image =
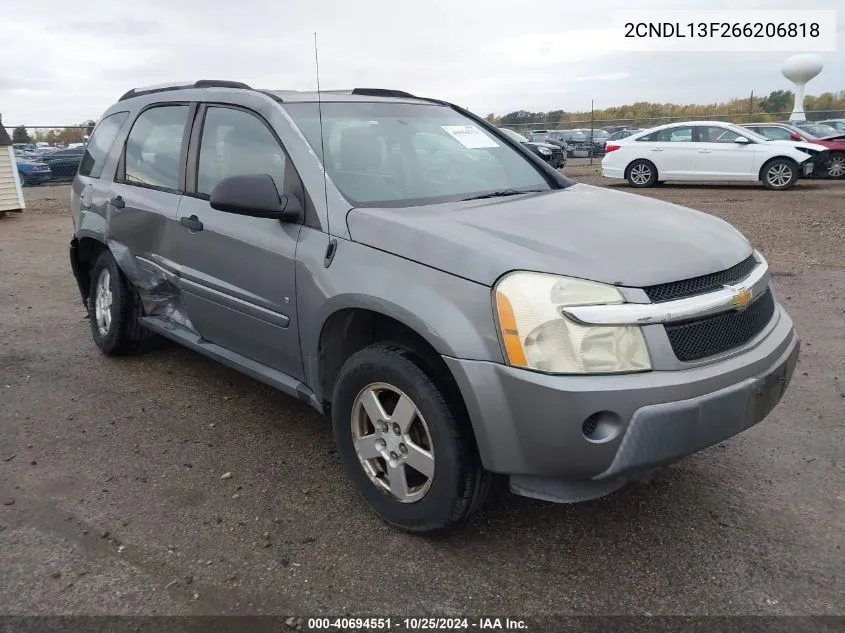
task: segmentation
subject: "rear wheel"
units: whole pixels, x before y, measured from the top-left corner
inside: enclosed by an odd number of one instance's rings
[[[827,164],[827,177],[835,179],[840,179],[845,178],[845,153],[832,153]]]
[[[98,347],[107,355],[124,355],[140,351],[151,334],[140,326],[138,308],[134,291],[120,270],[111,254],[108,250],[103,250],[91,271],[89,298],[88,303],[90,324],[93,338]]]
[[[490,492],[495,476],[483,470],[459,396],[413,349],[393,343],[376,343],[352,355],[341,369],[334,390],[332,409],[333,428],[338,450],[346,471],[360,495],[381,518],[397,527],[413,532],[433,532],[456,526],[468,520],[483,504]]]
[[[626,177],[629,183],[635,187],[646,187],[653,186],[657,181],[657,170],[654,164],[647,160],[641,159],[632,162],[628,167],[626,173]]]
[[[798,179],[798,165],[794,161],[784,158],[776,158],[767,163],[761,170],[761,182],[766,188],[774,190],[784,190],[793,186]]]

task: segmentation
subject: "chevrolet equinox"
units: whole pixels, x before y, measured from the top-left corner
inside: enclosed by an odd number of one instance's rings
[[[164,336],[294,396],[330,417],[339,456],[356,491],[381,518],[405,530],[430,533],[468,520],[501,481],[517,494],[562,503],[601,497],[644,474],[741,432],[762,420],[781,399],[796,364],[800,344],[791,319],[775,298],[766,261],[735,228],[714,216],[653,199],[575,183],[489,123],[453,104],[387,89],[309,92],[256,90],[236,81],[205,81],[130,90],[108,109],[95,128],[73,183],[70,258],[96,343],[106,355],[137,353],[156,335]]]

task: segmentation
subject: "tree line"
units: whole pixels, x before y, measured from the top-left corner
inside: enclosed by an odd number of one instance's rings
[[[84,142],[90,135],[95,125],[94,120],[89,120],[75,126],[71,126],[60,128],[28,128],[24,126],[15,127],[12,132],[12,140],[14,144],[23,143],[27,143],[46,142],[51,144],[56,143],[65,143]]]
[[[794,93],[789,90],[775,90],[767,95],[758,97],[751,95],[745,98],[735,98],[725,102],[706,104],[685,104],[639,102],[594,110],[592,119],[597,122],[619,121],[632,126],[648,127],[655,125],[662,119],[716,117],[736,122],[762,122],[782,120],[793,107]],[[494,113],[487,114],[487,120],[498,126],[516,126],[542,123],[551,127],[557,127],[567,123],[582,123],[591,120],[591,111],[576,111],[554,110],[547,112],[533,112],[525,110],[518,110],[500,116]],[[805,110],[808,119],[813,120],[845,116],[845,89],[837,92],[826,92],[819,95],[808,95],[805,99]]]

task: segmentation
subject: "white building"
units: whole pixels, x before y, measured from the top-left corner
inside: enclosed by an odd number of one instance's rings
[[[24,198],[13,147],[12,140],[0,121],[0,215],[4,215],[8,211],[21,212],[25,207]]]

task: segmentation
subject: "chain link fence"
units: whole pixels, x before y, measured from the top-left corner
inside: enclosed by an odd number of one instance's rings
[[[76,173],[90,135],[93,128],[92,124],[71,126],[4,126],[13,143],[18,171],[22,185],[27,186],[70,182]]]
[[[591,165],[594,158],[601,158],[604,154],[604,143],[608,136],[620,130],[645,129],[675,122],[694,121],[720,121],[738,124],[764,122],[788,122],[792,110],[783,112],[767,113],[754,112],[750,113],[711,114],[678,116],[650,116],[612,119],[596,118],[585,118],[552,122],[548,120],[518,121],[520,122],[502,121],[498,125],[519,133],[533,141],[540,141],[547,137],[547,131],[566,132],[560,136],[569,147],[568,157],[589,157]],[[814,122],[845,117],[845,109],[832,109],[830,110],[806,110],[805,115],[808,122]]]

